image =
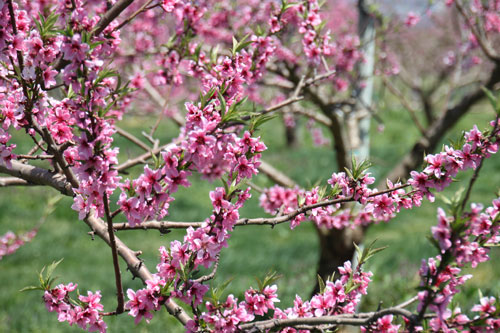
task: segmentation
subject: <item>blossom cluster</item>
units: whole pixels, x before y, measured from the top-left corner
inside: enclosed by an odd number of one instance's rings
[[[237,112],[238,103],[242,101],[241,91],[244,83],[243,76],[248,71],[252,64],[252,58],[245,52],[235,54],[234,59],[226,58],[221,65],[217,66],[210,80],[204,81],[206,101],[197,103],[186,103],[187,114],[185,123],[178,138],[168,147],[161,154],[161,164],[155,171],[146,166],[142,175],[131,183],[127,182],[123,185],[119,203],[129,222],[133,224],[137,224],[148,218],[161,218],[168,213],[168,203],[173,200],[172,194],[176,192],[179,186],[189,186],[188,176],[194,171],[200,173],[203,177],[211,180],[222,177],[226,173],[238,183],[244,178],[250,178],[257,173],[257,168],[260,164],[259,159],[266,146],[257,138],[253,138],[249,131],[245,131],[241,137],[236,134],[241,131],[237,128],[230,131],[224,130],[223,125],[228,121],[224,117],[229,114]]]
[[[353,269],[351,262],[347,261],[342,267],[339,267],[340,278],[333,282],[328,280],[323,291],[313,296],[310,301],[303,301],[300,297],[296,296],[293,307],[285,310],[279,316],[283,318],[317,317],[329,315],[347,314],[351,314],[355,312],[357,306],[361,300],[362,295],[366,295],[368,286],[371,281],[372,272],[363,272],[360,265]]]
[[[255,319],[255,316],[261,316],[265,315],[271,310],[276,310],[274,303],[279,302],[276,293],[278,286],[274,285],[271,286],[267,285],[260,292],[251,288],[244,293],[245,300],[238,303],[238,299],[231,294],[227,298],[225,302],[221,303],[217,302],[216,304],[209,302],[205,304],[207,311],[202,313],[199,317],[189,322],[186,326],[186,332],[197,332],[202,331],[201,328],[208,325],[216,332],[237,332],[239,324],[249,322]]]
[[[289,214],[302,207],[332,200],[341,200],[349,198],[362,204],[358,210],[342,209],[341,202],[311,209],[308,215],[301,213],[291,220],[290,227],[294,228],[307,218],[320,227],[340,229],[391,220],[402,208],[409,209],[421,205],[422,199],[426,196],[432,203],[434,196],[430,190],[441,191],[450,184],[459,171],[477,168],[481,160],[489,157],[498,150],[498,142],[500,135],[499,126],[492,122],[492,130],[482,132],[478,130],[477,126],[464,134],[464,143],[460,146],[455,147],[445,146],[443,152],[434,155],[430,154],[425,157],[425,164],[422,172],[412,171],[407,185],[411,185],[411,191],[405,190],[406,185],[399,183],[394,184],[387,180],[388,190],[380,193],[375,189],[367,187],[376,181],[369,173],[364,172],[355,178],[346,172],[334,173],[328,182],[331,186],[333,193],[328,194],[325,188],[316,187],[308,191],[296,187],[291,189],[276,185],[264,191],[260,198],[260,204],[269,214]]]
[[[5,256],[12,254],[18,250],[21,246],[30,241],[35,237],[37,233],[37,229],[34,229],[28,232],[20,234],[16,234],[11,231],[6,232],[4,235],[0,236],[0,260]]]
[[[297,296],[293,307],[281,311],[275,304],[279,302],[275,285],[247,290],[241,303],[231,294],[224,303],[205,302],[206,312],[195,311],[209,289],[202,279],[194,279],[193,273],[202,267],[208,269],[214,266],[239,216],[239,210],[250,196],[249,189],[241,190],[238,186],[255,175],[265,146],[251,128],[244,131],[239,112],[247,95],[259,100],[256,84],[266,73],[266,67],[273,56],[295,65],[299,57],[277,35],[290,33],[286,24],[297,25],[306,59],[317,67],[322,59],[328,58],[338,72],[350,72],[361,58],[359,38],[348,33],[331,42],[330,32],[323,33],[319,2],[315,0],[297,2],[286,10],[277,10],[275,1],[250,1],[235,9],[231,1],[159,0],[132,23],[134,58],[152,58],[154,63],[143,66],[153,74],[137,73],[130,85],[141,90],[150,77],[155,88],[164,86],[179,87],[187,78],[199,80],[202,93],[199,101],[185,104],[186,116],[179,136],[135,179],[121,181],[116,169],[118,149],[112,147],[116,124],[130,104],[131,91],[123,86],[108,57],[116,53],[122,56],[114,65],[126,64],[130,57],[121,45],[121,33],[115,20],[100,33],[94,33],[100,22],[100,17],[114,1],[51,0],[42,1],[0,2],[0,93],[6,97],[0,100],[0,163],[9,167],[16,156],[9,131],[23,129],[36,142],[46,142],[39,149],[54,156],[49,162],[73,184],[75,195],[73,207],[82,220],[92,211],[103,218],[107,200],[119,187],[121,192],[116,213],[123,213],[132,227],[146,220],[165,217],[178,186],[191,186],[188,177],[195,171],[208,180],[223,179],[224,186],[209,193],[214,210],[200,228],[188,228],[183,241],[172,241],[169,248],[161,247],[157,271],[144,289],[127,291],[129,313],[137,323],[144,318],[147,322],[168,298],[176,298],[192,306],[196,316],[186,327],[191,331],[239,331],[239,325],[267,315],[279,319],[344,314],[353,314],[370,281],[371,273],[362,272],[361,265],[353,269],[348,261],[340,270],[339,280],[326,282],[324,290],[306,302]],[[289,214],[302,207],[318,205],[307,213],[298,214],[290,220],[293,229],[308,217],[321,227],[338,228],[390,220],[399,209],[419,206],[424,195],[433,200],[432,188],[438,191],[449,185],[458,171],[477,167],[482,159],[497,151],[498,131],[494,123],[494,133],[486,135],[475,128],[466,134],[464,145],[454,148],[446,146],[443,153],[426,156],[424,172],[412,172],[411,191],[405,191],[402,184],[388,183],[389,190],[382,193],[368,187],[376,181],[366,172],[337,172],[330,178],[331,194],[318,187],[308,190],[275,187],[266,191],[261,198],[261,204],[268,213]],[[453,320],[458,324],[465,319],[456,311],[450,314],[446,307],[467,276],[458,276],[464,264],[474,265],[488,259],[486,245],[498,241],[497,219],[500,201],[484,211],[477,205],[465,219],[471,228],[460,234],[453,228],[457,221],[439,211],[439,224],[431,230],[442,253],[424,264],[421,273],[425,284],[444,289],[420,294],[422,310],[428,306],[439,314],[430,324],[439,329]],[[100,292],[90,293],[73,302],[68,295],[77,288],[70,283],[45,291],[44,300],[49,312],[57,312],[59,321],[67,321],[89,331],[105,331]],[[392,316],[385,316],[365,330],[397,330],[400,326],[392,324]],[[481,299],[481,305],[474,308],[484,319],[496,310],[494,299]],[[204,46],[204,39],[233,45],[233,49],[220,55]],[[500,31],[498,13],[488,12],[484,15],[486,32]],[[10,233],[1,239],[7,253],[20,244]],[[359,202],[363,205],[356,214],[342,209],[342,200]],[[168,34],[158,23],[170,15],[175,18]],[[348,82],[337,75],[334,86],[340,91],[347,89]],[[441,268],[446,255],[454,257],[457,265]],[[236,29],[245,37],[238,42],[233,36]],[[132,15],[141,5],[136,3],[128,9]],[[253,30],[251,20],[266,27]],[[314,131],[315,141],[323,142],[319,132]],[[209,7],[218,6],[212,15],[206,15]],[[339,200],[334,205],[327,204],[327,200]],[[495,321],[487,324],[493,328],[499,324]],[[407,24],[417,24],[414,16]],[[58,94],[49,92],[60,87]]]
[[[129,300],[126,305],[130,315],[135,317],[136,323],[143,317],[147,320],[152,319],[152,312],[158,309],[161,304],[169,297],[176,297],[187,304],[200,305],[209,287],[189,278],[190,274],[201,266],[208,268],[217,261],[218,255],[223,247],[227,246],[227,240],[239,216],[238,210],[249,197],[249,188],[238,194],[236,203],[232,204],[224,188],[218,188],[209,194],[214,208],[213,214],[202,226],[196,229],[190,227],[187,231],[183,242],[177,241],[171,242],[169,250],[164,247],[160,247],[160,262],[157,266],[157,272],[152,280],[146,281],[148,287],[135,291],[128,289],[127,293]]]
[[[461,274],[464,266],[469,265],[474,268],[480,263],[489,260],[490,246],[497,245],[500,241],[500,198],[493,200],[492,206],[485,209],[481,204],[471,204],[470,211],[458,216],[447,216],[443,209],[438,208],[438,225],[431,228],[434,240],[441,253],[435,257],[423,261],[419,273],[421,277],[421,285],[426,288],[418,294],[420,301],[418,311],[424,311],[427,307],[436,312],[437,316],[430,321],[431,328],[436,331],[451,329],[457,329],[461,330],[467,327],[494,331],[500,327],[500,321],[494,317],[489,318],[489,314],[495,313],[495,298],[481,298],[481,304],[472,308],[472,312],[482,312],[478,317],[486,319],[483,323],[477,322],[477,318],[470,319],[458,308],[452,309],[448,308],[453,298],[459,291],[459,286],[473,276]]]
[[[13,145],[8,145],[10,135],[6,132],[11,128],[17,130],[24,129],[37,142],[39,136],[48,143],[48,148],[38,147],[52,154],[61,154],[64,159],[75,173],[78,185],[73,181],[73,186],[77,187],[74,207],[79,211],[82,219],[93,207],[103,217],[103,196],[112,192],[117,186],[117,172],[110,167],[117,163],[116,156],[118,151],[111,148],[114,120],[122,114],[125,103],[120,102],[115,93],[117,81],[106,67],[103,60],[114,51],[119,42],[119,32],[113,30],[116,24],[109,25],[103,32],[106,36],[93,36],[89,33],[99,21],[98,15],[91,16],[89,8],[83,8],[83,1],[75,1],[75,9],[60,5],[56,12],[44,18],[39,13],[33,14],[34,9],[31,5],[25,7],[31,14],[15,3],[11,3],[15,17],[10,17],[7,3],[2,1],[0,14],[2,40],[0,93],[9,95],[1,101],[2,128],[0,134],[0,151],[3,165],[16,156],[12,155]],[[68,89],[66,98],[58,100],[48,95],[48,91],[55,87],[58,72],[55,67],[61,71],[60,81]],[[67,30],[65,34],[56,33],[59,24]],[[102,5],[94,14],[102,11]],[[19,74],[16,68],[22,69]],[[5,77],[15,77],[11,80]]]
[[[341,274],[340,278],[335,281],[326,281],[324,289],[309,300],[304,301],[298,294],[292,307],[284,309],[278,307],[274,304],[279,302],[276,285],[266,285],[257,290],[251,288],[244,292],[245,299],[239,302],[233,295],[229,295],[225,302],[213,301],[207,301],[205,305],[207,310],[186,325],[187,332],[211,331],[216,332],[240,332],[240,325],[254,320],[263,316],[272,316],[269,312],[273,310],[272,318],[279,319],[285,319],[319,317],[328,315],[353,314],[363,295],[366,295],[368,285],[371,280],[372,272],[363,272],[360,265],[353,270],[349,261],[338,269]],[[283,332],[298,332],[292,328],[286,328]],[[301,330],[300,332],[309,332],[309,330]]]
[[[69,293],[76,290],[77,284],[70,283],[66,285],[61,284],[52,289],[45,291],[43,298],[48,312],[57,312],[59,322],[63,322],[67,321],[70,325],[76,324],[81,328],[90,332],[98,331],[101,333],[106,332],[107,326],[102,317],[103,306],[100,302],[101,296],[100,292],[93,293],[89,291],[87,296],[78,295],[78,303],[70,299]]]

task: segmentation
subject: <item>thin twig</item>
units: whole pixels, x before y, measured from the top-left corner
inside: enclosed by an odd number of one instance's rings
[[[170,145],[171,144],[167,144],[152,150],[149,152],[143,154],[135,158],[127,160],[127,161],[117,166],[116,169],[119,172],[124,172],[128,169],[134,166],[142,163],[146,163],[147,160],[150,159],[153,154],[157,154]]]
[[[116,133],[130,141],[138,146],[142,149],[148,152],[150,151],[150,147],[148,146],[144,143],[138,138],[132,134],[121,128],[115,125]]]
[[[28,155],[32,155],[38,151],[40,148],[41,150],[41,146],[44,142],[42,138],[39,142],[35,141],[35,145],[32,148],[27,154]]]
[[[241,218],[236,221],[235,226],[256,225],[268,225],[273,226],[287,222],[299,215],[307,212],[312,209],[322,207],[343,203],[356,201],[353,196],[343,198],[324,201],[301,207],[290,213],[280,216],[268,218]],[[181,229],[201,227],[206,222],[185,222],[163,221],[149,221],[133,226],[128,223],[115,223],[112,227],[116,230],[128,230],[141,229],[145,230],[154,229],[160,230],[160,232],[166,233],[170,229]],[[398,186],[371,194],[369,197],[373,197],[395,191],[409,186],[409,184],[405,184]]]
[[[460,0],[456,0],[454,3],[460,14],[464,19],[466,23],[470,28],[472,33],[478,42],[479,46],[487,57],[494,62],[499,63],[500,61],[500,57],[492,48],[489,42],[483,38],[479,32],[474,24],[470,24],[470,19],[465,11],[465,10]]]
[[[210,280],[214,278],[217,271],[220,259],[220,253],[216,255],[216,258],[215,263],[212,270],[210,274],[203,276],[197,279],[193,280],[193,282],[202,283]]]
[[[114,31],[116,31],[120,29],[124,26],[132,21],[136,16],[149,9],[148,6],[155,0],[149,0],[135,12],[130,16],[122,22],[115,28],[114,27]]]
[[[39,160],[49,159],[53,159],[54,157],[54,155],[48,155],[44,154],[40,155],[34,155],[26,154],[28,155],[19,154],[21,155],[16,155],[17,160],[18,159],[30,160],[34,160],[41,159]]]
[[[420,122],[416,114],[417,111],[415,110],[405,98],[403,94],[394,86],[392,84],[387,78],[383,76],[382,80],[384,84],[389,90],[389,91],[399,99],[401,103],[408,111],[414,123],[422,135],[423,136],[425,137],[426,133],[425,129]]]
[[[275,328],[290,327],[294,327],[298,325],[308,325],[316,327],[317,325],[326,324],[333,324],[336,326],[340,325],[363,326],[369,325],[372,322],[377,320],[377,319],[391,314],[405,317],[411,321],[414,321],[415,317],[413,313],[407,310],[397,307],[392,307],[375,312],[367,313],[328,316],[305,318],[275,319],[265,320],[257,322],[240,325],[240,330],[247,332],[258,332]]]
[[[103,198],[104,209],[106,217],[111,250],[112,252],[113,264],[115,276],[115,280],[117,292],[117,306],[116,313],[118,314],[123,313],[124,309],[124,297],[119,264],[115,238],[114,234],[112,218],[111,217],[109,207],[108,198],[106,193],[104,193]]]
[[[23,179],[18,178],[14,177],[0,177],[0,187],[17,186],[28,186],[35,185],[37,184],[32,184]]]
[[[111,22],[123,12],[126,8],[132,4],[134,0],[119,0],[104,14],[90,34],[93,36],[99,35]]]
[[[296,105],[292,107],[291,107],[289,111],[290,113],[294,113],[302,115],[307,117],[315,121],[316,122],[326,126],[329,127],[333,124],[332,123],[331,119],[324,115],[320,113],[314,111],[308,108],[301,107],[300,105]]]
[[[472,177],[471,178],[468,185],[467,191],[461,204],[461,211],[463,212],[465,208],[467,202],[470,196],[472,189],[472,188],[478,177],[480,171],[483,165],[485,158],[481,158],[479,165],[475,170]],[[499,119],[498,115],[495,120],[495,124],[493,129],[488,139],[491,140],[496,134],[498,127],[498,123]]]

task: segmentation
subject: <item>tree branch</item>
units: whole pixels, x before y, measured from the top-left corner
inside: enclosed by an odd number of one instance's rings
[[[111,249],[115,277],[115,281],[117,292],[117,304],[116,313],[120,314],[124,312],[124,297],[120,269],[119,265],[115,238],[112,219],[110,214],[108,198],[107,194],[104,194],[103,198],[103,202],[107,223],[107,227],[108,235],[110,240],[109,244]]]
[[[105,13],[91,32],[92,36],[98,35],[117,17],[129,6],[135,1],[133,0],[119,0]]]
[[[296,186],[296,184],[293,180],[283,173],[275,168],[271,165],[266,162],[261,160],[261,163],[258,169],[275,183],[285,187],[289,187],[292,188]]]
[[[417,112],[410,104],[406,99],[402,93],[385,77],[382,77],[383,84],[387,87],[392,94],[398,98],[405,109],[407,109],[414,123],[422,135],[423,136],[427,135],[426,134],[425,129],[420,122],[416,114]]]
[[[481,49],[486,56],[491,60],[496,63],[500,63],[500,57],[491,46],[489,42],[483,38],[479,32],[473,24],[470,24],[471,20],[466,13],[461,1],[457,0],[454,3],[461,16],[463,17],[466,23],[470,28],[472,33],[476,39]]]
[[[150,151],[150,147],[148,146],[135,136],[132,134],[117,126],[115,126],[116,132],[116,133],[125,138],[131,142],[138,146],[142,149],[148,152]]]
[[[391,314],[405,317],[411,321],[415,320],[415,315],[411,312],[405,309],[397,307],[393,307],[375,312],[345,315],[346,314],[332,316],[328,316],[304,318],[282,319],[273,319],[240,325],[240,330],[248,332],[259,332],[276,328],[291,327],[295,327],[299,325],[316,326],[324,324],[332,324],[336,326],[340,325],[361,326],[366,326],[380,318]]]
[[[149,0],[141,6],[138,10],[133,13],[133,14],[123,21],[114,29],[115,31],[120,29],[127,24],[133,20],[136,16],[149,9],[150,8],[146,8],[155,0]]]
[[[17,186],[30,186],[35,185],[37,184],[32,184],[23,179],[18,178],[14,177],[1,177],[0,180],[0,187]]]
[[[5,166],[0,164],[0,173],[7,174],[24,180],[35,185],[47,185],[54,188],[63,194],[68,196],[72,196],[74,195],[72,187],[65,177],[60,174],[50,172],[49,170],[21,163],[17,161],[13,160],[11,169]]]
[[[426,136],[420,138],[399,164],[390,171],[387,178],[394,182],[407,176],[410,171],[418,167],[423,161],[424,154],[434,151],[436,147],[447,131],[453,127],[463,115],[467,113],[472,107],[476,103],[484,97],[484,93],[481,88],[463,97],[461,101],[453,107],[447,110],[430,126],[426,130]],[[500,82],[500,65],[497,65],[492,71],[490,77],[485,85],[486,88],[490,89],[498,82]]]
[[[60,174],[54,174],[45,169],[23,164],[16,161],[12,161],[12,168],[8,168],[0,164],[0,172],[8,174],[25,180],[34,184],[50,186],[54,188],[63,194],[69,196],[73,196],[74,194],[70,183]],[[121,256],[134,276],[138,276],[144,282],[153,278],[152,275],[140,259],[137,258],[137,253],[129,248],[117,237],[115,237],[115,242],[117,254]],[[112,245],[110,238],[105,222],[95,216],[95,211],[91,210],[84,221],[96,235],[103,239],[108,245]],[[191,319],[187,313],[173,301],[169,299],[165,304],[165,306],[170,314],[174,316],[184,325]]]
[[[210,280],[214,278],[217,271],[220,260],[220,253],[216,255],[216,259],[212,270],[210,274],[203,276],[195,280],[193,280],[193,282],[202,283]]]
[[[154,278],[142,261],[137,257],[137,253],[129,248],[117,237],[115,237],[115,241],[117,252],[127,264],[128,268],[134,276],[139,277],[143,282]],[[111,245],[111,242],[105,222],[95,216],[95,212],[92,210],[84,220],[85,223],[90,227],[92,231],[109,245]],[[187,313],[172,300],[168,299],[165,304],[165,306],[170,314],[174,316],[184,325],[191,319]]]
[[[241,218],[236,221],[235,226],[256,225],[269,225],[273,227],[278,224],[287,222],[299,215],[315,208],[328,206],[336,204],[356,201],[353,196],[349,196],[349,197],[324,201],[301,207],[290,213],[285,215],[275,217],[253,218]],[[162,221],[149,221],[133,226],[128,223],[116,223],[112,225],[115,230],[129,230],[144,229],[142,230],[156,229],[163,233],[167,233],[169,229],[185,229],[191,227],[195,228],[203,226],[204,222],[184,222]],[[409,184],[403,184],[398,186],[371,194],[369,197],[373,197],[398,190],[409,186]]]

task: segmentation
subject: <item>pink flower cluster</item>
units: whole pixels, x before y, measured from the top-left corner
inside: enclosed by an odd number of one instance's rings
[[[190,186],[187,176],[191,175],[191,170],[196,170],[209,180],[221,177],[227,172],[239,183],[243,178],[250,178],[257,173],[261,152],[267,148],[258,138],[253,138],[247,130],[240,139],[235,133],[224,133],[218,126],[222,120],[219,113],[215,111],[215,99],[213,103],[202,109],[191,104],[187,105],[188,111],[187,122],[181,135],[182,140],[179,146],[174,145],[162,153],[163,164],[158,170],[152,170],[146,166],[145,173],[131,183],[126,182],[122,189],[119,203],[122,210],[131,224],[137,224],[148,218],[161,218],[167,214],[168,204],[173,199],[170,195],[176,192],[179,186]]]
[[[238,332],[240,323],[250,322],[255,319],[255,316],[262,316],[266,314],[271,310],[275,310],[274,303],[279,302],[276,293],[277,289],[276,285],[264,287],[262,291],[258,291],[251,288],[245,292],[245,300],[238,303],[238,299],[231,295],[228,296],[226,301],[222,303],[213,304],[207,301],[205,305],[208,312],[203,312],[200,316],[186,325],[187,332],[200,332],[200,322],[211,326],[215,332]]]
[[[8,133],[2,128],[0,128],[0,164],[4,165],[10,168],[11,166],[11,160],[15,158],[15,156],[12,152],[13,148],[14,150],[16,146],[15,144],[8,144],[9,140],[11,139],[11,135]]]
[[[127,309],[130,309],[129,314],[135,318],[135,324],[138,324],[141,320],[143,318],[149,323],[153,316],[151,311],[157,311],[163,303],[162,302],[166,299],[161,294],[161,288],[165,286],[166,282],[157,276],[154,276],[153,280],[147,280],[146,282],[147,288],[139,290],[135,292],[131,289],[126,290],[129,300],[126,305]]]
[[[239,325],[256,319],[256,316],[270,316],[269,311],[274,310],[272,317],[277,319],[318,317],[329,315],[351,314],[355,312],[356,306],[361,301],[361,296],[366,294],[372,273],[362,272],[360,265],[353,271],[350,262],[346,262],[343,267],[339,267],[341,277],[334,282],[328,280],[323,291],[315,295],[309,301],[304,301],[297,295],[294,302],[294,306],[283,310],[276,307],[275,303],[279,302],[276,285],[262,287],[260,291],[250,288],[245,293],[245,300],[240,302],[233,295],[229,295],[224,303],[206,302],[207,311],[196,317],[186,325],[187,332],[199,332],[208,330],[210,332],[236,332],[240,331]],[[282,332],[298,332],[292,328],[285,328]],[[309,330],[300,330],[305,333]]]
[[[421,196],[417,193],[407,192],[399,187],[401,183],[395,184],[388,182],[389,188],[395,188],[394,191],[376,195],[377,190],[366,187],[374,182],[374,178],[367,172],[357,180],[351,179],[345,172],[334,173],[328,182],[333,189],[338,188],[341,192],[332,197],[324,195],[325,190],[317,186],[309,191],[302,190],[297,187],[293,189],[286,189],[277,185],[266,190],[260,197],[260,204],[266,212],[273,214],[288,214],[303,206],[318,204],[330,199],[345,199],[350,198],[363,204],[359,211],[343,210],[340,203],[311,209],[309,214],[302,213],[296,216],[291,222],[291,228],[294,228],[307,218],[320,227],[341,229],[358,225],[365,225],[369,223],[389,220],[402,208],[410,209],[414,205],[419,206],[421,202]]]
[[[320,58],[322,54],[330,55],[331,51],[330,45],[328,44],[329,40],[328,34],[322,36],[317,34],[316,28],[321,24],[322,20],[319,13],[320,6],[317,0],[311,0],[297,5],[297,11],[302,17],[302,21],[300,25],[299,33],[303,34],[303,38],[302,41],[304,53],[310,61],[317,64],[320,62]]]
[[[213,70],[202,77],[206,99],[205,104],[186,103],[186,122],[178,139],[161,154],[162,160],[160,165],[155,171],[145,166],[144,174],[132,182],[126,182],[121,187],[122,191],[119,202],[120,208],[132,225],[138,224],[147,219],[161,218],[167,215],[169,203],[173,200],[172,194],[176,192],[179,186],[191,186],[187,178],[193,170],[199,172],[203,177],[211,180],[222,177],[226,173],[238,183],[244,178],[250,178],[257,173],[257,168],[260,164],[259,160],[266,147],[258,138],[253,138],[249,131],[245,131],[242,136],[238,136],[241,128],[234,128],[227,132],[222,126],[227,120],[223,117],[230,112],[238,112],[233,109],[242,98],[243,85],[250,79],[249,74],[254,60],[251,55],[243,50],[235,54],[233,58],[223,57],[219,65],[214,66]]]
[[[329,138],[325,137],[321,128],[322,127],[315,126],[315,123],[313,119],[309,120],[307,124],[307,128],[309,131],[311,135],[313,142],[314,146],[326,146],[330,145],[331,141]]]
[[[483,211],[483,205],[471,204],[471,211],[463,214],[461,219],[446,215],[442,209],[438,209],[438,225],[432,228],[432,234],[442,254],[423,262],[420,271],[421,283],[427,290],[419,292],[419,311],[424,311],[428,307],[439,315],[430,321],[430,324],[435,331],[444,330],[453,327],[459,329],[475,325],[474,320],[470,320],[457,309],[453,311],[448,307],[454,295],[459,292],[459,287],[472,275],[460,275],[463,267],[469,263],[474,269],[479,263],[489,260],[489,246],[498,244],[500,240],[500,226],[498,222],[500,215],[500,198],[496,198],[490,207]],[[481,306],[475,306],[471,311],[481,311],[485,313],[496,311],[490,303],[490,299],[481,299]],[[490,330],[500,325],[500,321],[492,319],[487,324]]]
[[[111,148],[114,120],[121,115],[126,104],[117,99],[114,92],[118,80],[105,73],[104,59],[115,50],[119,42],[119,32],[112,30],[117,25],[113,23],[104,30],[105,38],[101,35],[89,38],[89,33],[99,21],[97,14],[106,6],[83,8],[82,1],[75,1],[76,9],[63,5],[58,7],[59,17],[52,26],[45,26],[39,12],[31,16],[24,10],[19,9],[17,4],[13,3],[16,27],[12,27],[7,4],[3,1],[0,7],[0,33],[3,37],[0,43],[0,60],[6,64],[2,69],[0,84],[0,94],[10,93],[1,103],[2,109],[0,117],[3,123],[0,132],[0,162],[7,165],[14,156],[11,150],[16,146],[7,144],[11,136],[7,132],[11,126],[17,130],[24,129],[38,142],[37,134],[53,145],[65,146],[61,151],[70,167],[72,167],[80,184],[73,208],[79,211],[81,219],[94,207],[100,216],[104,216],[102,203],[104,194],[110,195],[117,186],[119,178],[111,166],[117,163],[116,156],[118,151]],[[60,101],[48,96],[46,91],[54,86],[57,72],[53,67],[55,63],[62,63],[61,79],[65,87],[71,87],[73,93],[68,93],[68,97]],[[71,30],[71,36],[53,33],[56,28]],[[19,66],[22,70],[19,76],[12,65]],[[38,29],[35,20],[39,20],[44,29]],[[25,7],[32,13],[35,9],[31,4]],[[4,80],[9,76],[16,78],[11,80]],[[12,64],[9,58],[18,62]]]
[[[489,1],[483,3],[479,1],[471,1],[470,6],[471,11],[477,16],[484,28],[487,33],[500,33],[500,16],[499,12],[500,8],[500,3],[495,0]]]
[[[0,260],[5,256],[12,254],[17,251],[20,247],[26,243],[31,241],[35,237],[37,233],[37,228],[30,231],[22,234],[16,234],[11,231],[6,232],[4,235],[0,236]]]
[[[422,172],[411,171],[411,177],[408,182],[414,188],[433,201],[433,194],[428,190],[433,189],[439,192],[451,184],[453,177],[460,171],[471,169],[476,169],[482,159],[487,158],[498,151],[498,139],[500,136],[499,125],[493,121],[491,124],[493,133],[488,136],[478,130],[477,126],[464,134],[465,143],[460,147],[454,148],[446,145],[443,152],[435,155],[430,154],[425,157],[426,167]]]
[[[147,288],[134,292],[130,289],[127,293],[130,300],[127,304],[130,315],[136,317],[136,324],[143,317],[148,320],[152,318],[152,311],[156,311],[163,300],[173,296],[188,304],[200,305],[209,287],[200,283],[186,278],[201,265],[208,268],[214,263],[223,247],[227,246],[227,240],[239,216],[238,210],[249,197],[249,188],[237,195],[237,202],[233,204],[223,188],[218,188],[209,194],[214,208],[213,214],[199,229],[189,228],[183,242],[175,241],[171,242],[169,250],[164,247],[160,247],[160,262],[157,266],[157,271],[153,281],[147,281]]]
[[[412,11],[408,13],[405,22],[405,24],[409,27],[415,26],[420,20],[420,16],[414,12]]]
[[[343,209],[340,203],[311,209],[307,216],[302,213],[293,218],[290,225],[294,228],[307,218],[320,227],[339,229],[390,220],[401,208],[410,209],[415,206],[420,206],[423,197],[427,197],[431,201],[435,201],[431,189],[441,191],[450,184],[458,172],[471,168],[475,169],[483,158],[487,158],[498,151],[499,126],[492,122],[493,130],[482,133],[475,127],[464,135],[465,142],[459,150],[446,145],[443,152],[435,155],[430,154],[425,157],[426,166],[422,172],[412,171],[408,183],[413,189],[407,192],[401,183],[394,184],[387,179],[388,189],[395,189],[384,193],[378,193],[377,189],[367,188],[376,180],[365,172],[356,179],[344,172],[334,173],[328,181],[333,190],[338,189],[339,193],[332,195],[326,195],[326,190],[316,187],[308,192],[299,188],[287,189],[276,185],[264,191],[260,198],[260,204],[269,214],[289,214],[302,207],[319,203],[334,199],[345,199],[349,198],[362,204],[359,210]],[[446,237],[446,226],[444,222],[433,229],[433,233]]]
[[[392,323],[394,319],[394,315],[387,315],[377,319],[377,321],[370,326],[368,327],[361,327],[361,332],[373,332],[392,333],[396,333],[400,332],[400,329],[401,325],[397,325]]]
[[[75,302],[70,300],[69,293],[75,291],[78,285],[71,283],[67,285],[61,284],[50,290],[46,290],[43,297],[46,307],[49,312],[57,312],[59,322],[67,321],[70,325],[76,324],[81,328],[90,332],[106,332],[107,326],[105,322],[103,321],[101,313],[103,309],[103,305],[100,303],[101,295],[99,291],[93,293],[89,291],[86,296],[81,295],[77,296],[79,300],[78,305],[74,305]]]
[[[294,301],[294,306],[284,310],[278,309],[275,310],[274,318],[284,319],[316,317],[331,315],[351,314],[355,312],[357,306],[361,300],[362,295],[366,295],[368,286],[371,280],[372,273],[362,271],[360,266],[353,270],[349,261],[346,261],[342,267],[338,267],[341,275],[335,282],[327,281],[323,291],[315,295],[308,301],[304,301],[297,295]],[[297,332],[310,332],[307,330],[298,331],[292,328],[287,328],[284,332],[294,333]]]

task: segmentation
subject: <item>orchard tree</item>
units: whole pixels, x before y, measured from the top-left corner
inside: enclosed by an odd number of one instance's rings
[[[115,276],[117,308],[104,311],[100,291],[78,294],[76,283],[54,285],[55,262],[40,272],[40,284],[26,289],[41,290],[47,311],[56,312],[58,320],[91,331],[106,331],[105,316],[128,315],[148,322],[164,308],[191,332],[324,331],[344,325],[359,326],[365,331],[455,331],[460,330],[497,331],[500,327],[499,305],[495,297],[482,297],[468,316],[451,302],[469,277],[462,269],[488,260],[489,249],[499,244],[500,198],[494,198],[490,207],[467,203],[484,161],[497,151],[500,138],[500,101],[494,89],[500,77],[500,57],[494,46],[500,32],[500,3],[496,1],[447,1],[422,13],[409,12],[403,19],[385,17],[366,1],[352,2],[332,1],[321,7],[318,1],[186,1],[182,0],[144,1],[26,1],[0,0],[0,120],[0,172],[9,176],[0,179],[0,186],[41,185],[73,198],[72,207],[94,235],[110,245]],[[317,291],[306,301],[297,296],[291,308],[280,308],[275,273],[262,278],[257,288],[249,287],[241,300],[211,283],[218,270],[220,254],[236,226],[289,224],[292,229],[309,220],[318,228],[322,244]],[[475,170],[463,196],[449,202],[449,210],[438,209],[437,225],[431,229],[436,255],[423,261],[419,274],[421,282],[415,297],[392,307],[358,313],[358,306],[373,276],[364,270],[365,262],[384,248],[358,247],[366,226],[391,219],[404,209],[414,209],[450,185],[457,174],[468,169]],[[280,112],[289,126],[297,113],[327,127],[332,136],[338,169],[321,185],[305,189],[261,159],[267,148],[258,135],[259,127]],[[395,166],[380,190],[374,187],[366,148],[370,117],[378,120],[378,107],[371,99],[375,79],[396,96],[411,115],[422,136],[399,165]],[[193,176],[223,184],[209,192],[212,214],[201,222],[178,222],[165,220],[179,187],[190,187]],[[115,235],[120,230],[185,229],[185,237],[159,248],[159,261],[152,273],[139,258],[141,251],[134,251]],[[145,135],[150,145],[119,127],[119,122],[135,109],[158,116],[158,121],[175,121],[180,133],[170,142],[159,142],[155,127]],[[455,142],[432,155],[444,133],[483,96],[487,96],[493,108],[492,121],[484,128],[475,125]],[[249,181],[260,171],[278,184],[262,191],[260,205],[271,217],[243,218],[238,212],[258,189]],[[429,28],[444,34],[455,27],[460,33],[448,37],[450,49],[430,50],[428,58],[411,60],[413,39],[426,44]],[[0,256],[10,254],[35,235],[38,227],[27,234],[4,234]],[[116,134],[145,150],[144,154],[119,162]],[[144,281],[144,289],[123,291],[120,256],[132,274]],[[18,151],[12,132],[19,132],[34,143],[30,151]],[[325,142],[317,125],[309,124],[316,141]],[[126,171],[142,163],[142,173],[132,178]],[[427,123],[421,123],[420,109]]]

